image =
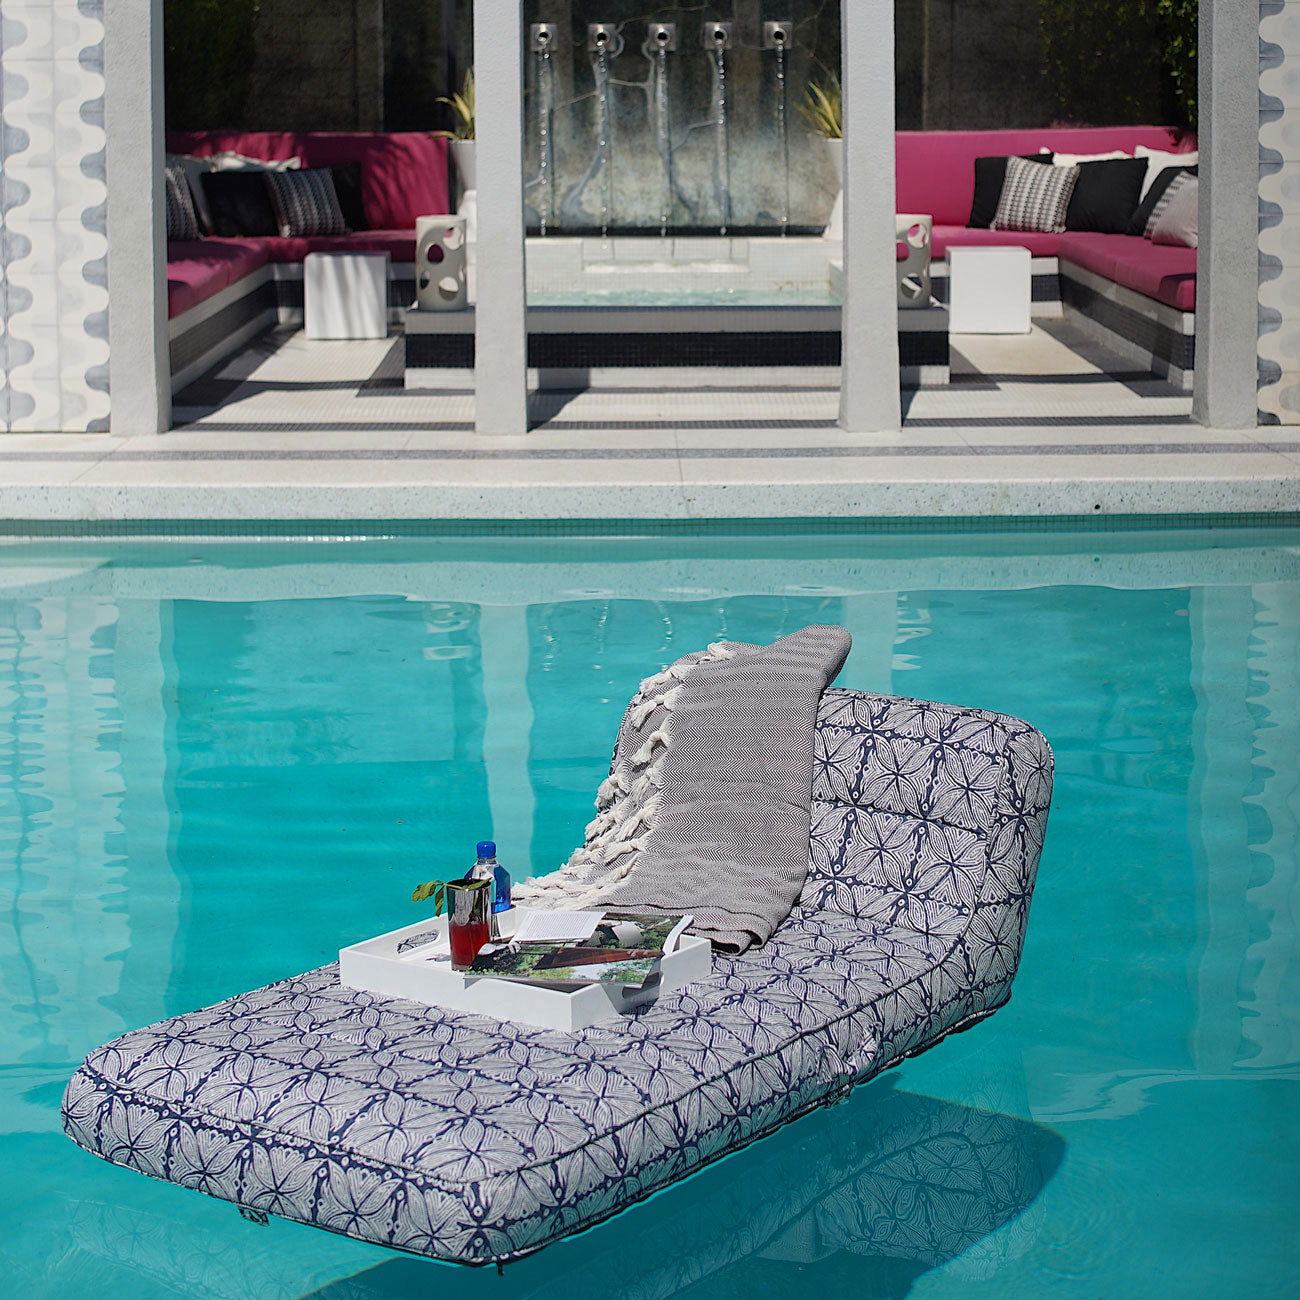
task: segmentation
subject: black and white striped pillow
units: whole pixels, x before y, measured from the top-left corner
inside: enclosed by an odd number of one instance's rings
[[[164,181],[167,241],[196,241],[202,238],[192,196],[184,169],[178,165],[166,165],[164,171]]]
[[[348,233],[331,173],[327,168],[264,173],[279,231],[282,237],[300,236],[339,235]]]
[[[1060,233],[1066,229],[1066,215],[1079,175],[1079,166],[1046,166],[1012,156],[1008,161],[1005,181],[991,229],[1024,232],[1033,231]]]
[[[1189,186],[1198,185],[1198,177],[1182,170],[1171,179],[1149,214],[1143,232],[1143,237],[1148,240],[1152,240],[1155,229],[1176,195]]]

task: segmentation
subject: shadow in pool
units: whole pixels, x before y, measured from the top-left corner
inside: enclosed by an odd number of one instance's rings
[[[1022,1215],[1060,1165],[1065,1143],[1056,1133],[1030,1121],[895,1089],[883,1079],[845,1106],[824,1109],[587,1232],[506,1268],[506,1288],[492,1269],[450,1272],[446,1266],[409,1258],[394,1259],[314,1291],[301,1300],[387,1300],[437,1294],[536,1300],[559,1293],[588,1294],[595,1278],[603,1296],[658,1300],[695,1291],[717,1297],[723,1279],[726,1295],[785,1296],[807,1289],[837,1259],[851,1262],[852,1293],[861,1300],[906,1297],[917,1277],[963,1254]]]

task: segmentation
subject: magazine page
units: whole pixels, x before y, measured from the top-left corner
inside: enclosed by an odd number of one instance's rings
[[[470,975],[512,979],[572,990],[596,982],[639,988],[658,981],[660,963],[665,952],[672,950],[691,918],[607,913],[587,938],[579,942],[526,940],[512,940],[489,944],[480,950],[469,970]]]

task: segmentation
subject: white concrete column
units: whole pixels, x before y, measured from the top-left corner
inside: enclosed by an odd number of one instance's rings
[[[860,433],[898,430],[901,425],[895,260],[895,92],[893,0],[842,0],[843,174],[844,210],[843,248],[842,369],[839,425],[848,432]]]
[[[481,434],[522,434],[527,432],[527,355],[523,162],[523,49],[521,0],[476,0],[474,7],[474,40],[476,95],[476,153],[478,232],[476,252],[476,431]]]
[[[1259,10],[1238,0],[1206,0],[1199,8],[1199,192],[1194,417],[1204,425],[1223,428],[1251,428],[1257,423],[1259,106]]]
[[[162,0],[105,0],[104,28],[105,92],[111,430],[114,434],[136,435],[166,432],[171,423],[171,386],[166,283],[166,223],[162,180],[164,144],[163,43]]]

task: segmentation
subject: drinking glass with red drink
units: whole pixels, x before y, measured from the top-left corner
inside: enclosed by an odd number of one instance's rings
[[[448,918],[448,930],[453,968],[460,970],[468,969],[481,948],[491,940],[491,880],[467,878],[446,883],[446,906]]]

